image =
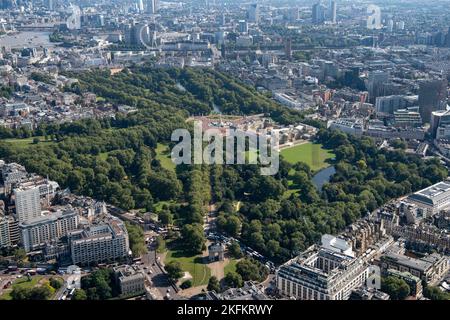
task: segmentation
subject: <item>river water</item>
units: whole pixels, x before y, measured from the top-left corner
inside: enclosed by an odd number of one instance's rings
[[[336,173],[334,166],[330,166],[320,171],[313,176],[312,181],[317,190],[321,191],[324,184],[329,182],[332,175]]]
[[[55,45],[50,42],[49,38],[50,32],[32,31],[26,31],[18,33],[2,36],[0,38],[0,47],[6,46],[15,49],[27,47],[52,47]]]

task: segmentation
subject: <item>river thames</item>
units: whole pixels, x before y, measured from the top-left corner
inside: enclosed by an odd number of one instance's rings
[[[36,31],[25,31],[17,33],[6,35],[0,37],[0,47],[6,46],[14,49],[28,47],[52,47],[55,45],[50,42],[49,38],[50,32]]]

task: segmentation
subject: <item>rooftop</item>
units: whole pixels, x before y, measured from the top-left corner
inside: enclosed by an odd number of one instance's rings
[[[422,190],[419,191],[413,194],[408,197],[410,200],[414,200],[426,203],[432,205],[434,205],[436,201],[441,200],[442,198],[450,196],[450,182],[446,181],[442,181]]]
[[[413,258],[400,254],[389,252],[384,257],[384,259],[391,260],[396,262],[402,265],[418,270],[422,272],[425,272],[432,267],[433,263],[424,258],[420,259],[417,259]]]
[[[50,223],[48,222],[53,221],[74,215],[76,216],[78,214],[74,211],[67,210],[65,211],[60,211],[46,215],[41,216],[30,219],[26,221],[21,222],[20,225],[22,227],[34,226],[36,225]]]

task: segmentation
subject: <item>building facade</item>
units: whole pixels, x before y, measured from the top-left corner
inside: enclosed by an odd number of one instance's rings
[[[289,261],[280,267],[276,274],[277,284],[277,288],[280,294],[286,296],[302,300],[345,300],[349,298],[352,290],[364,285],[369,275],[368,265],[360,259],[348,254],[349,246],[343,246],[340,241],[327,241],[330,245],[324,245]]]
[[[8,218],[0,215],[0,248],[5,247],[9,247],[11,244],[10,238],[9,227]]]
[[[255,4],[251,4],[248,10],[248,19],[249,21],[254,23],[258,23],[260,19],[259,14],[259,4],[253,3]]]
[[[445,109],[444,103],[447,97],[447,79],[431,79],[429,80],[425,80],[420,83],[419,94],[419,104],[421,117],[424,122],[430,123],[431,119],[432,112],[437,110],[441,110]]]
[[[16,210],[16,215],[19,222],[22,222],[39,217],[41,213],[40,193],[39,186],[33,186],[26,188],[20,188],[14,189],[15,202]]]
[[[34,250],[43,248],[47,242],[53,241],[57,240],[66,235],[70,232],[77,229],[78,225],[78,214],[74,211],[61,211],[63,212],[58,212],[45,216],[39,217],[22,222],[19,225],[21,236],[21,241],[24,248],[27,252]]]
[[[422,212],[422,217],[428,217],[432,216],[442,210],[446,208],[450,207],[450,181],[442,181],[408,196],[407,201],[417,206]]]
[[[381,268],[383,273],[387,274],[390,269],[402,272],[407,272],[414,276],[419,278],[429,284],[432,284],[441,279],[446,274],[449,269],[449,262],[447,257],[436,253],[420,258],[412,258],[396,252],[388,252],[380,258]]]
[[[117,283],[120,290],[121,295],[125,296],[141,294],[145,292],[145,275],[129,266],[123,266],[121,267],[114,268]]]
[[[129,243],[127,231],[123,222],[116,218],[112,218],[108,221],[97,225],[90,226],[83,230],[78,230],[70,233],[69,238],[71,249],[72,260],[74,264],[94,264],[105,261],[123,258],[128,256],[129,252]]]

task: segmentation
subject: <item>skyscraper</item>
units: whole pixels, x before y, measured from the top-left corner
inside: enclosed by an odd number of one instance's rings
[[[445,40],[446,47],[450,47],[450,27],[449,27]]]
[[[39,186],[33,186],[26,188],[20,188],[14,189],[15,202],[16,210],[16,215],[19,222],[27,221],[34,218],[41,216],[41,210],[40,197]]]
[[[52,0],[45,0],[44,3],[44,4],[46,8],[46,9],[50,10],[54,10],[54,1]]]
[[[144,5],[143,0],[137,0],[137,7],[139,12],[144,12]]]
[[[291,60],[292,56],[292,42],[291,38],[287,38],[286,40],[285,47],[285,54],[287,59]]]
[[[325,22],[325,7],[319,2],[315,4],[314,4],[312,8],[312,23],[315,24],[321,24]]]
[[[250,22],[258,23],[259,21],[259,5],[255,3],[256,4],[251,4],[248,10],[248,18]]]
[[[97,22],[98,20],[98,26],[103,27],[105,26],[105,22],[104,15],[98,15]]]
[[[124,42],[128,45],[129,45],[133,44],[134,40],[134,33],[133,31],[134,25],[130,24],[128,24],[124,26]]]
[[[450,111],[446,110],[441,110],[437,111],[433,111],[431,116],[430,127],[430,131],[433,138],[439,138],[443,137],[448,138],[447,134],[448,132],[447,128],[449,128],[450,124]]]
[[[394,20],[390,19],[388,22],[388,30],[389,32],[393,32],[394,28]]]
[[[287,14],[287,17],[290,22],[296,22],[300,17],[299,12],[299,8],[295,7],[293,8],[289,8],[289,10]]]
[[[8,217],[6,217],[2,215],[0,215],[0,247],[9,247],[11,244],[10,239],[9,228]]]
[[[17,4],[15,0],[0,0],[0,9],[9,9],[13,8],[17,6]]]
[[[377,97],[384,96],[385,94],[385,85],[389,80],[389,73],[384,71],[375,71],[369,73],[368,88],[369,96],[369,100],[371,103],[375,103]]]
[[[248,23],[244,20],[240,20],[239,23],[239,32],[242,33],[248,33]]]
[[[431,79],[429,80],[425,80],[420,83],[419,94],[419,109],[422,119],[424,123],[430,123],[431,117],[432,112],[438,110],[444,109],[444,103],[447,97],[447,81],[444,79]]]
[[[329,19],[334,25],[337,21],[337,2],[334,0],[330,0],[328,10]]]
[[[146,0],[146,13],[152,14],[156,14],[158,10],[158,0]]]
[[[226,18],[225,13],[222,13],[219,17],[219,22],[221,26],[225,26],[226,22]]]

